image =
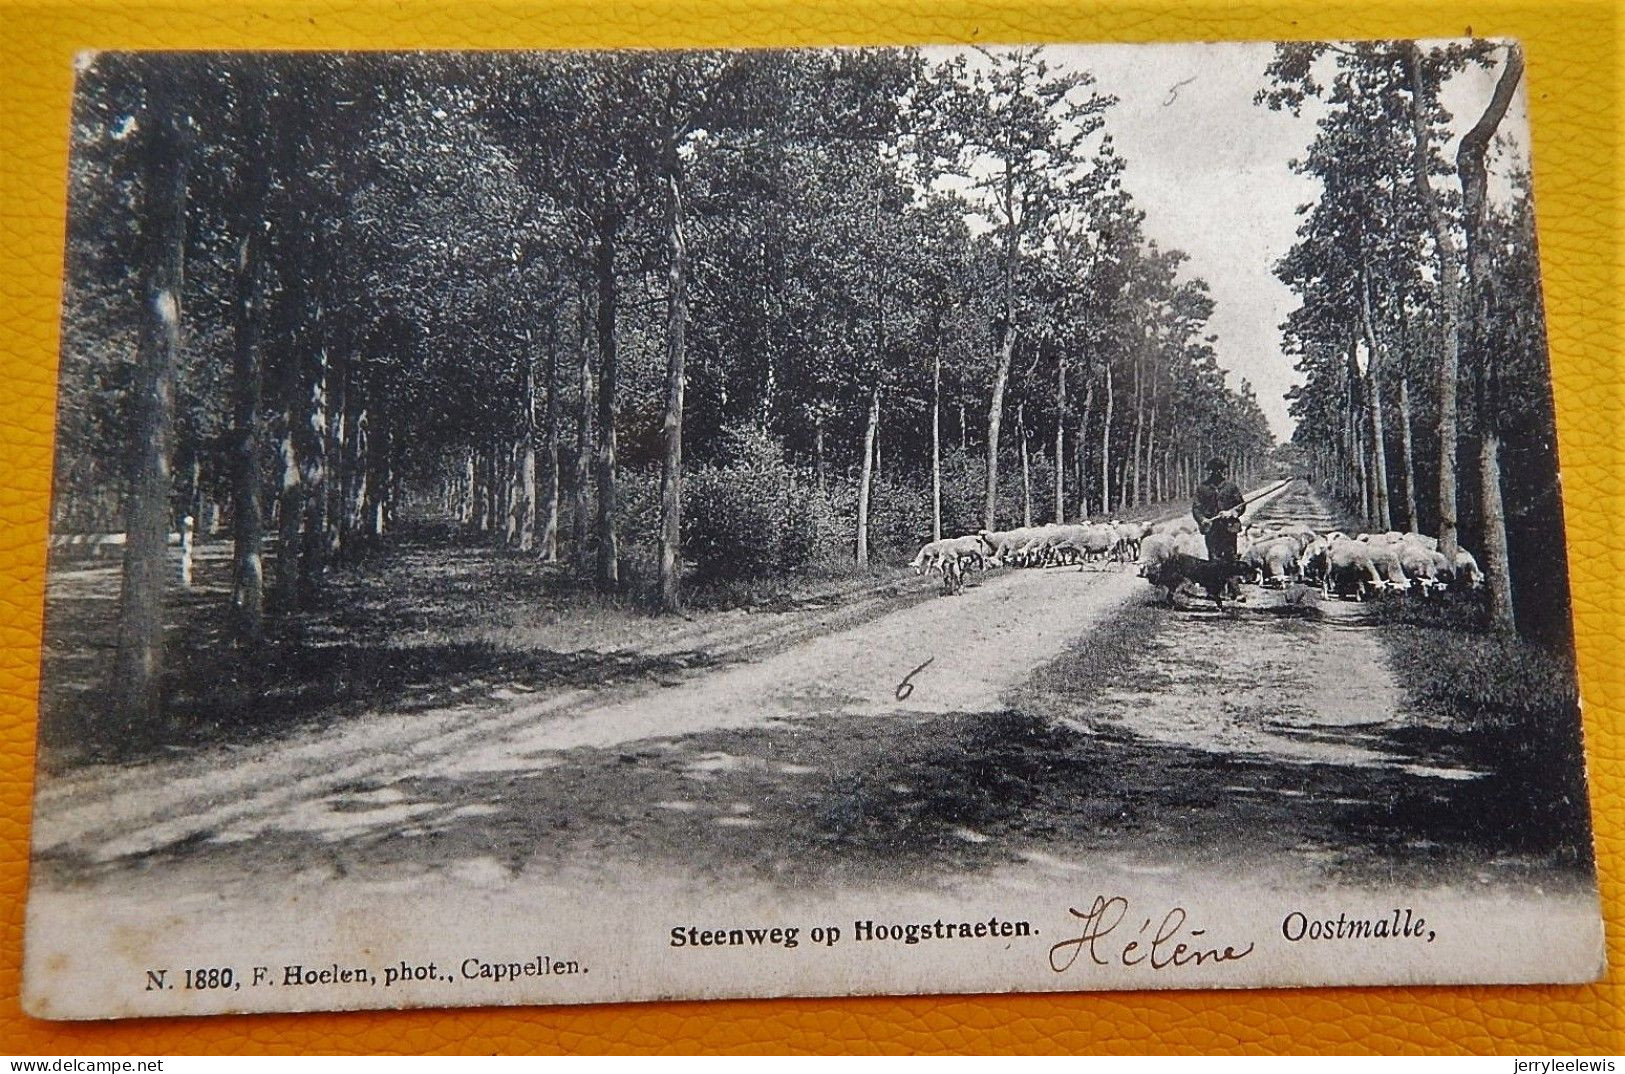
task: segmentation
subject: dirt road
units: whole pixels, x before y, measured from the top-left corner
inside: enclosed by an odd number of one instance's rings
[[[400,743],[387,724],[262,751],[243,760],[213,753],[176,766],[154,764],[126,779],[104,769],[71,777],[42,796],[35,848],[44,853],[71,846],[105,860],[215,833],[254,834],[277,826],[283,810],[305,816],[312,796],[357,780],[538,769],[560,751],[749,726],[776,719],[839,713],[854,716],[984,710],[998,706],[1003,695],[1133,594],[1139,580],[1118,570],[1006,572],[979,580],[954,599],[930,600],[737,667],[699,671],[603,704],[581,690],[529,704],[517,699],[508,711],[461,726],[455,718],[434,721],[433,731]]]
[[[249,884],[266,872],[317,869],[360,880],[473,869],[507,874],[667,862],[676,869],[832,884],[867,876],[925,879],[950,861],[957,867],[1034,869],[1084,853],[1139,864],[1243,853],[1273,873],[1431,870],[1450,857],[1480,868],[1484,847],[1441,837],[1457,805],[1483,798],[1486,768],[1438,746],[1439,728],[1419,728],[1357,608],[1297,591],[1256,591],[1245,611],[1223,615],[1198,598],[1173,612],[1145,606],[1151,589],[1129,569],[1013,569],[976,576],[960,597],[898,599],[899,608],[728,667],[693,666],[609,691],[571,690],[533,697],[514,687],[497,689],[500,708],[468,706],[408,717],[380,714],[333,732],[130,768],[92,767],[47,782],[40,795],[34,846],[47,882],[111,881],[132,869],[201,870],[211,884]],[[1331,524],[1323,503],[1297,485],[1253,506],[1253,515]],[[1372,846],[1363,833],[1403,814],[1413,837]],[[1495,871],[1517,873],[1528,863],[1503,854]]]
[[[550,767],[559,751],[750,726],[776,719],[825,715],[871,716],[986,711],[1000,707],[1009,692],[1122,605],[1143,584],[1120,569],[1010,571],[977,576],[961,595],[950,599],[892,600],[897,609],[873,619],[846,608],[782,618],[757,616],[749,625],[752,645],[763,649],[782,636],[786,647],[768,657],[721,669],[706,666],[705,649],[742,625],[677,626],[647,640],[650,652],[692,654],[695,668],[683,670],[684,658],[652,688],[575,689],[528,701],[521,686],[497,687],[498,710],[468,705],[408,717],[379,712],[346,728],[248,748],[207,750],[178,761],[95,766],[43,781],[33,834],[35,855],[106,863],[186,843],[235,843],[281,827],[311,827],[313,818],[336,808],[346,830],[364,815],[330,796],[338,788],[460,773],[522,772]],[[416,811],[395,808],[367,818],[384,826]],[[865,593],[856,603],[859,612],[885,598]]]

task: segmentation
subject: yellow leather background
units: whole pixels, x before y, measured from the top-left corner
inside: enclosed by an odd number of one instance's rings
[[[1625,514],[1625,392],[1621,391],[1620,153],[1619,13],[1613,3],[1385,2],[1333,5],[1324,0],[1131,2],[916,0],[565,0],[333,2],[254,0],[0,0],[0,654],[0,1052],[55,1053],[658,1051],[1456,1051],[1534,1054],[1625,1051],[1621,864],[1625,862],[1625,769],[1618,710],[1625,701],[1625,562],[1620,533]],[[226,1018],[62,1025],[28,1020],[18,1001],[58,320],[71,59],[82,48],[489,48],[627,45],[781,45],[1040,40],[1108,41],[1453,36],[1467,33],[1520,37],[1527,51],[1537,189],[1599,855],[1613,969],[1607,982],[1587,988],[1442,988],[778,1001]]]

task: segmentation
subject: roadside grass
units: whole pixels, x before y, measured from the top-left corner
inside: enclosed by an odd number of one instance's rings
[[[1383,600],[1372,605],[1370,614],[1393,661],[1392,668],[1413,701],[1430,712],[1471,727],[1549,727],[1570,719],[1577,712],[1578,698],[1572,653],[1480,627],[1481,613],[1470,597],[1448,597],[1430,602]]]
[[[843,605],[869,596],[928,586],[900,567],[879,566],[869,571],[807,573],[753,585],[731,585],[694,590],[682,618],[658,615],[634,593],[601,593],[583,573],[440,527],[400,529],[387,546],[356,562],[332,566],[318,604],[300,615],[269,619],[266,645],[251,651],[234,644],[228,633],[230,542],[203,542],[194,561],[194,585],[171,589],[166,632],[163,726],[133,726],[117,717],[107,687],[116,639],[119,569],[116,562],[65,564],[50,579],[40,701],[39,757],[47,772],[103,760],[129,761],[216,744],[244,744],[380,713],[393,714],[503,702],[515,694],[664,678],[714,661],[712,649],[749,641],[757,618],[739,612]]]
[[[1517,849],[1549,855],[1552,861],[1585,874],[1594,868],[1578,691],[1572,652],[1483,628],[1483,615],[1471,596],[1464,595],[1430,603],[1382,601],[1372,608],[1372,620],[1413,717],[1394,738],[1423,756],[1456,761],[1489,774],[1458,805],[1463,811],[1447,822],[1478,833],[1494,831],[1494,841]]]
[[[735,609],[772,609],[840,600],[871,587],[914,577],[912,572],[896,564],[875,563],[865,569],[854,566],[813,565],[780,577],[721,580],[691,589],[686,595],[685,609],[691,613]]]
[[[1041,712],[1086,706],[1094,701],[1102,683],[1119,682],[1131,677],[1145,688],[1172,685],[1165,673],[1144,667],[1140,655],[1146,638],[1155,631],[1158,621],[1167,612],[1148,601],[1135,600],[1119,608],[1093,630],[1087,639],[1071,646],[1064,656],[1041,667],[1033,674],[1018,700],[1018,706]]]

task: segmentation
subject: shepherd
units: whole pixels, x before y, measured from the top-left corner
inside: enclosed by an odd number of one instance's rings
[[[1228,464],[1221,458],[1214,458],[1206,466],[1206,476],[1195,491],[1192,514],[1205,538],[1209,559],[1215,561],[1233,561],[1238,558],[1237,545],[1245,501],[1239,488],[1228,476]]]

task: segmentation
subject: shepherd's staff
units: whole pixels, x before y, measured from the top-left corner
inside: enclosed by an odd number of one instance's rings
[[[1201,524],[1205,526],[1211,524],[1223,516],[1240,517],[1231,514],[1248,504],[1281,491],[1285,487],[1293,481],[1300,479],[1295,475],[1284,480],[1279,484],[1245,499],[1240,503],[1203,520]]]

